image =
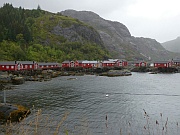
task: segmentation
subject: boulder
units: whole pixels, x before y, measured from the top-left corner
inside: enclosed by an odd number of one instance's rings
[[[16,85],[23,84],[25,81],[24,77],[15,77],[13,78],[12,79],[12,83]]]
[[[0,121],[3,123],[8,121],[13,122],[18,122],[22,120],[22,119],[26,117],[30,114],[30,110],[20,105],[4,104],[0,104]]]

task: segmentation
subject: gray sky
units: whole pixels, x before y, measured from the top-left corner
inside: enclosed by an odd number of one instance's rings
[[[26,9],[36,9],[39,3],[41,9],[56,13],[64,10],[71,9],[82,11],[82,10],[91,11],[99,15],[103,18],[107,20],[117,21],[122,23],[127,26],[132,36],[139,37],[146,37],[155,39],[159,42],[163,42],[171,40],[177,38],[180,34],[180,0],[0,0],[0,6],[2,7],[4,3],[11,3],[15,8],[20,6]]]

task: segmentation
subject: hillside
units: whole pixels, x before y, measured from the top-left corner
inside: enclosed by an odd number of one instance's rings
[[[106,20],[102,18],[98,15],[92,12],[88,11],[87,11],[66,10],[61,12],[62,15],[70,16],[74,18],[76,18],[90,25],[96,29],[99,33],[103,41],[105,46],[109,51],[114,58],[125,58],[129,60],[135,60],[144,59],[146,60],[150,58],[153,60],[159,60],[172,58],[176,55],[168,51],[159,43],[155,40],[154,39],[146,38],[140,37],[142,38],[130,36],[131,35],[127,27],[121,23],[112,21]]]
[[[56,14],[41,10],[40,6],[36,9],[30,10],[19,8],[15,8],[10,4],[5,4],[0,10],[0,18],[2,18],[0,22],[0,60],[24,60],[47,61],[56,61],[61,62],[65,60],[88,59],[86,60],[105,59],[111,56],[105,48],[102,40],[98,32],[92,27],[78,20],[71,17],[64,16],[61,14]]]
[[[162,46],[165,46],[163,47],[170,51],[180,53],[180,37],[177,38],[173,40],[162,43]]]

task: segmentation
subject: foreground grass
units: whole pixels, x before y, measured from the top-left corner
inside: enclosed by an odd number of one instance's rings
[[[94,135],[94,134],[90,132],[90,127],[88,126],[88,122],[84,119],[83,124],[82,128],[78,128],[75,130],[78,130],[77,133],[72,133],[74,132],[66,128],[65,129],[63,124],[64,124],[67,118],[68,118],[69,112],[66,112],[61,118],[59,122],[52,120],[49,116],[45,116],[42,114],[42,110],[35,110],[33,114],[32,112],[30,119],[26,118],[19,123],[13,123],[9,122],[5,125],[1,125],[1,130],[0,132],[4,133],[4,135],[61,135],[59,134],[68,135]],[[114,129],[117,131],[115,132],[111,130],[115,128],[112,127],[110,119],[108,115],[105,116],[103,125],[105,130],[102,131],[102,133],[97,133],[99,134],[116,135],[114,134],[127,135],[175,135],[179,135],[179,123],[177,122],[173,123],[168,121],[168,117],[164,120],[162,112],[161,114],[160,112],[159,119],[153,121],[145,110],[143,110],[144,124],[145,125],[139,128],[140,129],[135,129],[136,126],[133,121],[126,121],[125,124],[124,128]],[[63,132],[59,129],[63,128]],[[55,125],[57,126],[52,126]]]
[[[49,135],[53,134],[54,135],[58,135],[59,131],[60,128],[63,123],[66,119],[69,113],[68,112],[64,114],[64,115],[60,121],[57,125],[57,127],[53,127],[50,126],[53,121],[47,116],[43,116],[42,114],[42,110],[38,110],[30,117],[32,117],[31,120],[25,120],[28,118],[26,118],[20,121],[22,122],[13,123],[10,121],[6,121],[8,122],[4,125],[1,125],[0,132],[0,133],[4,133],[4,135]],[[52,133],[52,128],[53,128],[53,132]],[[65,133],[68,134],[68,133],[69,132]],[[43,122],[43,126],[42,124]]]

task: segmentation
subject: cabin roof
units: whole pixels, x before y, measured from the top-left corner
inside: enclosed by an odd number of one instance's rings
[[[37,64],[41,66],[48,65],[57,65],[59,63],[53,62],[55,63],[51,62],[46,62],[48,63],[44,62],[40,62]]]
[[[119,60],[120,59],[108,59],[108,61],[112,61],[115,62]]]
[[[105,63],[112,64],[116,62],[112,61],[102,61],[102,63]]]
[[[99,62],[95,61],[82,61],[83,64],[97,64]]]
[[[16,62],[14,61],[0,61],[0,65],[16,65]]]
[[[18,61],[19,63],[24,64],[33,64],[38,62],[32,61]]]
[[[171,61],[156,61],[152,63],[162,63],[160,64],[165,63],[169,63]]]
[[[173,62],[179,62],[180,64],[180,59],[176,59],[178,60],[173,60]]]

